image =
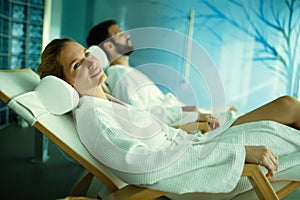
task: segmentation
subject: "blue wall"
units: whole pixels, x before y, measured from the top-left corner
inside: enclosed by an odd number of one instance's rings
[[[116,19],[123,30],[127,30],[130,34],[137,51],[133,53],[130,60],[132,65],[146,72],[165,90],[169,90],[175,93],[187,104],[195,104],[205,107],[214,106],[216,99],[218,104],[234,104],[242,112],[248,111],[281,95],[288,94],[296,96],[300,60],[298,51],[300,30],[299,12],[299,0],[295,4],[291,13],[287,8],[287,2],[279,0],[242,0],[238,1],[198,0],[191,0],[187,1],[181,0],[91,0],[87,1],[73,0],[63,0],[62,36],[70,36],[85,45],[85,38],[90,28],[101,21],[107,19]],[[185,37],[189,34],[190,12],[194,9],[193,37],[190,73],[185,74],[187,42]],[[154,37],[158,45],[151,46],[151,42],[155,44]],[[288,27],[290,18],[293,27]],[[158,28],[166,28],[166,32]],[[155,27],[149,30],[145,27]],[[146,68],[151,68],[150,73]]]
[[[85,38],[87,34],[89,29],[93,24],[92,20],[93,16],[93,0],[87,0],[89,1],[81,0],[62,0],[62,19],[61,36],[64,37],[71,37],[77,41],[84,45],[85,43]]]

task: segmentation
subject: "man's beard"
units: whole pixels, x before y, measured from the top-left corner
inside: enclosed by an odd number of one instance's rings
[[[118,44],[119,43],[115,43],[115,46],[119,54],[125,55],[128,56],[134,51],[134,47],[133,46]]]

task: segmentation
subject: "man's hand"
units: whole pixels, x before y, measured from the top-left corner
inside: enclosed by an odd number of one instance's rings
[[[185,106],[181,108],[183,109],[182,110],[186,112],[198,112],[198,117],[197,122],[207,122],[209,124],[210,128],[210,130],[213,130],[219,127],[220,125],[220,121],[216,117],[211,114],[207,114],[199,112],[198,108],[195,106]]]
[[[182,109],[182,111],[189,112],[198,112],[198,107],[194,106],[183,106]]]
[[[208,122],[209,125],[211,130],[213,130],[219,127],[220,127],[220,123],[219,119],[214,116],[211,114],[204,114],[199,112],[198,120],[196,121],[203,122]]]
[[[189,133],[193,133],[198,130],[202,132],[203,133],[205,133],[211,130],[208,124],[209,123],[201,122],[193,122],[185,124],[178,126],[172,126],[175,128],[179,128]]]

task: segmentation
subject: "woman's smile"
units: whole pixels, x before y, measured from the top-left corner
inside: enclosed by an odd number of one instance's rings
[[[92,78],[93,78],[99,75],[100,73],[101,75],[102,69],[99,67],[98,67],[92,72],[91,77]]]

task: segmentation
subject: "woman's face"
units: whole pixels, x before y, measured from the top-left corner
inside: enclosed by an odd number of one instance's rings
[[[97,58],[94,57],[88,50],[78,43],[74,42],[69,42],[65,44],[65,45],[60,55],[59,60],[63,67],[64,74],[65,76],[65,80],[70,84],[81,94],[93,95],[90,93],[95,91],[96,87],[100,86],[105,81],[106,77],[102,68]]]

